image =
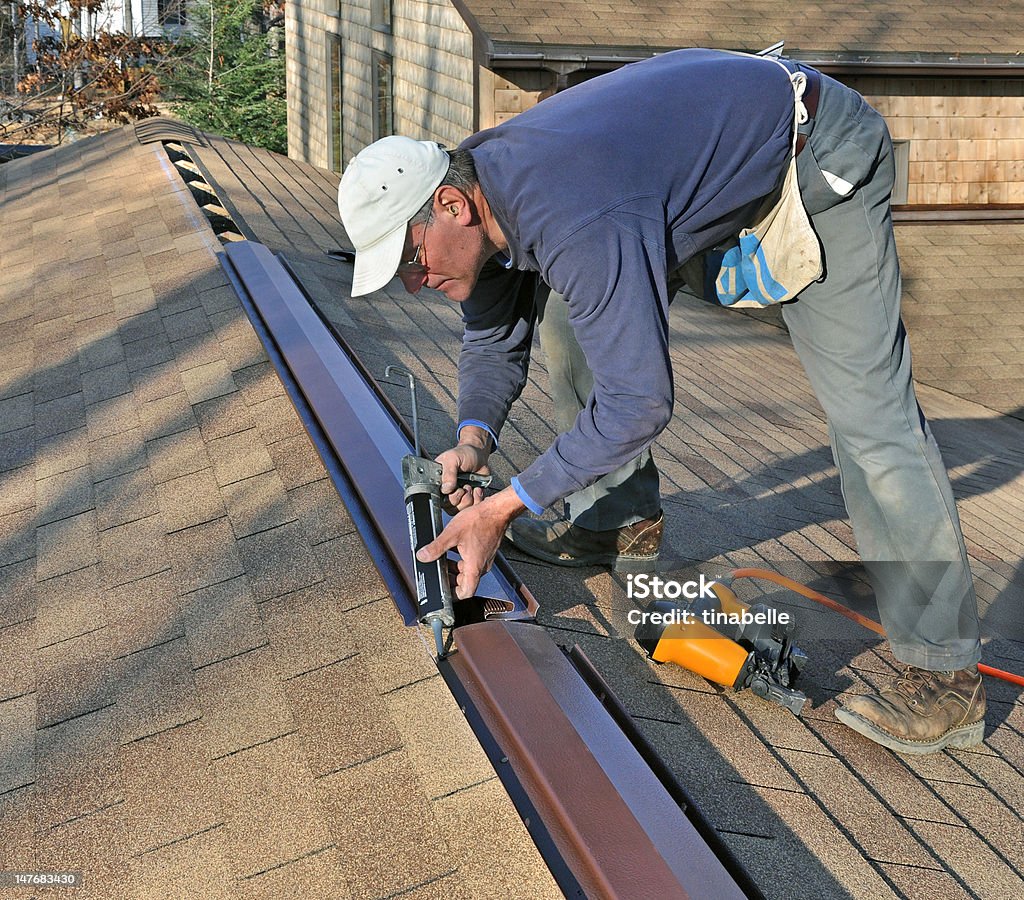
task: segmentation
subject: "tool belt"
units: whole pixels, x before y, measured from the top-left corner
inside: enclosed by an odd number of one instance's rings
[[[717,299],[721,306],[759,308],[793,299],[812,282],[820,278],[823,270],[821,248],[801,198],[797,172],[797,157],[806,145],[818,107],[821,79],[816,71],[799,69],[792,71],[779,60],[773,60],[787,72],[794,92],[794,119],[791,155],[780,185],[759,207],[751,227],[742,229],[734,246],[714,248],[706,254],[704,262],[704,297]]]

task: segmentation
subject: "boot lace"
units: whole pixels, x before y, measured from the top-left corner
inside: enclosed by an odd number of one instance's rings
[[[924,690],[932,685],[936,673],[911,666],[907,666],[896,681],[895,686],[895,691],[907,697],[912,705],[916,705],[919,697],[923,695]]]

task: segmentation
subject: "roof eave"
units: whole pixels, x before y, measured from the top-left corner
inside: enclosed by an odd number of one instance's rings
[[[974,55],[845,53],[793,50],[787,54],[790,58],[803,62],[829,74],[848,75],[902,75],[946,77],[999,78],[1024,78],[1024,58],[999,55]],[[513,42],[498,42],[490,38],[485,64],[494,69],[533,67],[561,69],[571,65],[576,68],[599,68],[638,61],[676,48],[672,47],[625,45],[584,45]]]
[[[900,75],[948,77],[995,78],[1024,78],[1024,57],[1013,57],[1001,55],[910,54],[852,53],[844,54],[807,51],[797,51],[790,54],[791,57],[830,74],[849,75]]]

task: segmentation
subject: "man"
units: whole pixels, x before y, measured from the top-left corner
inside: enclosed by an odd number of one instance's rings
[[[891,143],[883,121],[854,91],[797,64],[716,51],[682,50],[630,65],[556,95],[498,127],[476,134],[450,153],[429,142],[387,137],[360,153],[343,175],[338,197],[342,218],[356,249],[353,297],[381,288],[397,273],[412,294],[427,285],[462,305],[465,329],[461,355],[458,444],[438,457],[444,471],[442,489],[459,511],[436,541],[419,552],[424,561],[458,550],[457,596],[471,597],[512,521],[527,509],[537,513],[636,459],[670,421],[674,394],[668,344],[669,305],[681,272],[695,288],[694,263],[704,260],[709,288],[723,301],[733,300],[736,273],[746,271],[749,290],[792,299],[792,289],[774,290],[813,256],[820,265],[796,283],[797,296],[782,309],[795,346],[829,421],[833,450],[859,551],[874,573],[880,614],[894,655],[908,667],[889,688],[850,701],[836,715],[861,733],[900,752],[920,753],[975,744],[983,739],[985,699],[976,664],[980,656],[976,602],[954,501],[941,457],[914,395],[906,335],[899,316],[900,281],[889,210],[894,171]],[[593,374],[593,388],[570,428],[503,490],[487,498],[455,487],[457,471],[484,471],[512,402],[523,388],[537,312],[535,272],[563,298],[567,320]],[[749,230],[797,211],[812,239]],[[736,263],[736,240],[749,256]]]

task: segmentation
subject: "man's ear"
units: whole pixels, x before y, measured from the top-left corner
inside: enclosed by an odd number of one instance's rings
[[[438,190],[434,198],[441,209],[435,214],[444,217],[452,216],[458,224],[463,225],[473,224],[476,219],[476,211],[471,198],[459,188],[450,185],[446,185]]]

